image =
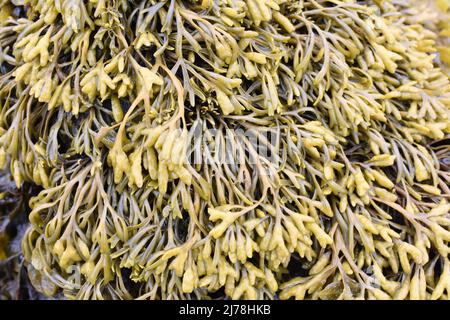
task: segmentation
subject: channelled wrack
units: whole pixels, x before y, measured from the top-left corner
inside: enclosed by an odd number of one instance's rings
[[[450,62],[446,36],[450,36],[448,1],[438,1],[439,13],[423,1],[403,0],[189,0],[143,1],[67,0],[0,0],[0,165],[10,171],[17,187],[40,186],[30,202],[29,226],[22,240],[22,251],[33,286],[47,295],[81,299],[202,299],[227,297],[234,299],[450,299],[450,193],[449,184],[450,82],[445,64]],[[258,137],[258,147],[249,136]]]

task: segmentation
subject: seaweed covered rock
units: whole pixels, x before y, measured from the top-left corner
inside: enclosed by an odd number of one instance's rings
[[[164,1],[46,0],[0,0],[0,164],[9,170],[18,189],[26,183],[40,187],[30,202],[29,225],[21,243],[31,282],[46,295],[80,299],[203,299],[218,298],[247,299],[439,299],[450,298],[450,220],[449,185],[450,81],[443,64],[447,63],[448,9],[445,1],[439,1],[440,14],[407,0],[168,0]]]

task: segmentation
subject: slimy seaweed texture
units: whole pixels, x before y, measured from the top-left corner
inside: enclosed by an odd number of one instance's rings
[[[16,255],[15,270],[24,270],[33,288],[47,297],[74,299],[450,299],[450,96],[449,1],[379,0],[58,0],[0,0],[0,164],[6,176],[0,180],[0,264]],[[27,216],[14,233],[22,244],[11,251],[11,234],[5,227],[18,209]],[[14,286],[0,290],[0,297],[14,298]],[[0,283],[6,283],[11,276],[3,277],[0,268]]]

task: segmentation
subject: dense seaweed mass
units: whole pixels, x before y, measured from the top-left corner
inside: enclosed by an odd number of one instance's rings
[[[48,297],[88,299],[450,299],[450,162],[449,1],[377,0],[141,0],[0,0],[0,164],[5,171],[0,180],[0,298],[37,298],[32,288]]]

